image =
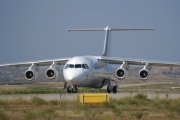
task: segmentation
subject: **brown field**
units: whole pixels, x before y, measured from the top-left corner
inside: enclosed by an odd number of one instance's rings
[[[133,97],[127,97],[120,99],[115,100],[111,99],[109,103],[95,104],[84,105],[80,104],[78,100],[72,101],[62,100],[64,101],[56,100],[46,101],[41,98],[37,97],[33,97],[32,99],[28,101],[21,98],[19,98],[12,100],[0,100],[0,120],[12,120],[10,119],[17,120],[37,120],[35,119],[42,120],[47,120],[51,119],[56,120],[62,119],[61,120],[77,120],[81,119],[106,120],[113,119],[115,120],[122,119],[126,120],[133,119],[158,120],[158,119],[163,120],[161,119],[165,120],[180,119],[180,99],[157,99],[159,98],[151,99],[152,100],[146,98],[148,97],[144,94],[138,94]]]
[[[37,96],[33,97],[29,100],[24,99],[21,97],[11,100],[6,100],[0,99],[0,120],[47,120],[51,119],[56,120],[77,120],[81,119],[98,120],[107,120],[112,119],[116,120],[121,119],[126,120],[133,119],[156,120],[172,120],[172,119],[176,120],[180,119],[180,97],[176,99],[171,99],[167,98],[161,99],[157,96],[153,99],[148,99],[146,92],[163,93],[171,94],[173,93],[180,94],[180,89],[169,89],[172,87],[180,87],[180,83],[169,83],[167,84],[158,84],[138,86],[123,87],[117,90],[121,93],[123,92],[130,93],[139,93],[135,95],[118,99],[111,99],[109,103],[83,105],[80,105],[79,100],[75,100],[69,101],[56,99],[47,101]],[[47,83],[35,83],[31,85],[22,85],[18,86],[8,85],[0,86],[0,91],[13,91],[11,94],[15,91],[20,91],[24,90],[29,91],[36,89],[40,91],[44,90],[58,89],[62,89],[63,83]],[[105,92],[103,90],[101,91],[89,89],[81,89],[80,87],[80,92]],[[63,91],[66,92],[66,90]]]

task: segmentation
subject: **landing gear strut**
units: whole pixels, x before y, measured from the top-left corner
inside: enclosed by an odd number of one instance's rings
[[[67,87],[67,93],[77,93],[78,91],[77,86],[71,86]]]
[[[111,80],[114,81],[116,84],[116,85],[111,85],[109,80],[109,83],[108,81],[107,88],[107,93],[111,93],[109,92],[113,91],[113,93],[117,93],[117,83],[116,82],[115,80]]]
[[[67,88],[67,82],[64,82],[64,89]]]

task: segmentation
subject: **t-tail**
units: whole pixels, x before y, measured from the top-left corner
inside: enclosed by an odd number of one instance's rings
[[[128,31],[143,30],[149,30],[153,31],[155,29],[148,29],[136,28],[138,29],[134,28],[136,29],[130,28],[124,28],[120,29],[116,28],[111,28],[108,26],[105,28],[99,28],[85,29],[68,29],[69,33],[71,31],[105,31],[105,37],[103,51],[102,56],[108,56],[108,58],[111,54],[111,40],[112,38],[111,31]]]

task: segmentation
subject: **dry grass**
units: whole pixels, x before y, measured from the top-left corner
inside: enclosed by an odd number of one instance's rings
[[[147,119],[151,120],[158,119],[168,120],[175,119],[180,119],[180,99],[173,99],[175,100],[167,99],[147,99],[147,96],[144,94],[138,94],[133,97],[127,97],[117,100],[111,99],[109,103],[83,105],[79,104],[79,101],[65,101],[56,100],[46,101],[41,98],[37,96],[32,98],[31,100],[27,101],[21,98],[20,98],[13,100],[0,100],[0,120],[12,120],[10,119],[17,120],[34,120],[32,119],[47,120],[52,119],[57,120],[61,119],[62,120],[72,120],[70,119],[77,120],[81,119],[98,120],[106,120],[113,119],[115,120],[122,119],[126,120],[131,119]]]

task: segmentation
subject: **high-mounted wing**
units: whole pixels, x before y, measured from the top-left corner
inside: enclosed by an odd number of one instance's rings
[[[176,63],[164,61],[148,60],[138,59],[124,58],[108,57],[101,57],[101,62],[105,64],[105,63],[112,64],[121,64],[120,68],[117,69],[115,74],[118,79],[123,79],[125,78],[127,73],[128,73],[128,69],[131,67],[128,65],[144,65],[144,66],[139,72],[139,76],[141,80],[147,80],[149,77],[150,71],[152,68],[152,66],[168,66],[172,71],[173,67],[180,67],[180,63]]]
[[[17,63],[5,64],[1,64],[0,67],[6,67],[4,66],[15,67],[27,67],[33,65],[31,64],[36,64],[38,66],[47,66],[53,64],[53,62],[55,62],[59,65],[63,65],[67,63],[66,62],[71,58],[63,58],[59,59],[55,59],[43,60],[32,61],[26,62]]]
[[[165,61],[148,60],[140,59],[125,58],[110,57],[101,57],[101,61],[106,63],[113,64],[123,64],[121,63],[125,62],[130,65],[146,65],[147,63],[151,65],[158,66],[180,66],[180,63],[169,62]]]
[[[29,68],[25,73],[25,78],[28,80],[33,80],[37,78],[39,71],[39,66],[50,66],[46,71],[46,77],[49,79],[55,79],[57,78],[60,71],[59,66],[59,65],[63,65],[67,63],[66,62],[71,58],[60,58],[62,59],[58,59],[42,60],[37,61],[25,62],[20,63],[4,64],[0,65],[0,67],[5,67],[7,66],[16,68],[19,67],[29,67]]]

